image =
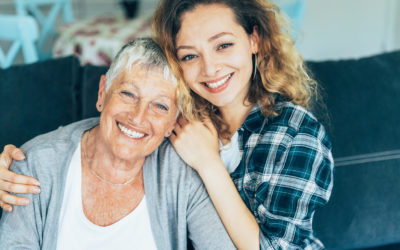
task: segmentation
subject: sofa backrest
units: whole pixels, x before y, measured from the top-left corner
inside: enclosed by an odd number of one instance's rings
[[[326,125],[332,141],[335,161],[335,175],[333,192],[329,204],[315,213],[314,226],[317,235],[328,249],[341,249],[364,248],[396,243],[400,245],[400,69],[400,51],[360,59],[322,62],[309,62],[308,65],[317,80],[324,89],[325,101],[328,108],[330,118]]]
[[[19,146],[36,135],[56,129],[59,125],[64,125],[79,119],[77,115],[76,96],[79,84],[81,71],[78,61],[71,57],[57,60],[52,60],[21,66],[14,66],[4,70],[0,70],[0,106],[2,111],[0,115],[0,145],[2,149],[5,144],[11,143]]]
[[[2,111],[0,117],[0,139],[0,150],[7,144],[13,144],[19,146],[28,140],[38,135],[55,129],[59,127],[85,118],[99,116],[95,107],[100,76],[106,72],[107,67],[81,66],[76,58],[71,56],[66,58],[56,59],[26,65],[14,66],[5,70],[0,70],[0,106]]]

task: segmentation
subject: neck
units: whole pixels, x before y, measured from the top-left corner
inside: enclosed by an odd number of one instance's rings
[[[106,180],[110,183],[121,184],[128,182],[130,180],[134,179],[133,182],[138,179],[142,178],[142,167],[144,163],[145,159],[141,159],[127,160],[121,159],[115,156],[107,146],[103,143],[99,134],[100,132],[99,127],[97,126],[89,132],[87,132],[85,136],[89,136],[83,141],[83,146],[86,151],[87,162],[86,163],[91,170],[102,179]]]
[[[231,137],[232,137],[234,133],[238,130],[246,119],[254,104],[251,104],[246,101],[244,102],[240,100],[232,103],[226,106],[222,107],[219,108],[222,114],[224,121],[229,124],[230,128],[230,133]]]

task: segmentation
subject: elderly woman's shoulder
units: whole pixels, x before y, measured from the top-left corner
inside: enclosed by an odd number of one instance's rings
[[[82,135],[84,131],[93,127],[97,125],[100,119],[97,118],[88,119],[72,123],[65,126],[61,126],[54,130],[44,134],[39,135],[30,140],[21,146],[21,149],[26,153],[33,152],[38,150],[51,149],[60,149],[64,148],[67,149],[68,145],[75,144],[79,142]]]
[[[164,139],[160,146],[156,149],[152,155],[157,158],[158,163],[161,164],[170,166],[172,168],[185,168],[187,167],[183,160],[180,158],[178,154],[173,147],[171,143],[168,139]]]
[[[45,134],[40,135],[30,140],[21,147],[22,150],[25,154],[27,158],[23,161],[14,161],[11,168],[14,172],[35,177],[44,180],[51,181],[51,176],[56,177],[63,178],[60,173],[65,169],[65,165],[68,161],[66,160],[71,157],[77,146],[84,131],[94,126],[98,123],[98,119],[89,119],[67,125]]]
[[[164,139],[164,140],[161,144],[151,155],[147,157],[146,161],[150,164],[152,169],[157,169],[159,174],[162,176],[170,176],[170,178],[179,178],[183,176],[189,181],[195,179],[199,179],[197,172],[185,163],[179,156],[168,139]]]

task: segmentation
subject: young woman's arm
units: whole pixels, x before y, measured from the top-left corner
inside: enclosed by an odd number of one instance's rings
[[[259,236],[259,227],[255,218],[241,198],[234,184],[219,155],[218,137],[215,129],[210,121],[203,123],[198,121],[188,124],[182,119],[180,119],[176,129],[170,139],[175,149],[184,161],[198,172],[204,183],[211,199],[226,229],[235,245],[239,249],[260,249]]]
[[[260,248],[265,249],[316,249],[324,247],[320,241],[313,236],[312,219],[316,209],[326,204],[329,200],[333,184],[333,160],[331,152],[331,145],[321,124],[307,117],[299,128],[282,128],[263,134],[258,135],[257,150],[251,150],[246,155],[249,159],[251,172],[241,177],[239,182],[244,182],[237,187],[247,194],[246,198],[252,206],[251,211],[246,207],[219,157],[214,151],[218,151],[218,142],[214,139],[215,130],[207,128],[210,133],[201,129],[201,123],[179,126],[176,130],[178,136],[173,136],[171,140],[177,151],[187,163],[198,171],[223,222],[235,245],[240,249]],[[299,117],[290,115],[286,117]]]
[[[244,203],[237,190],[228,172],[220,159],[213,162],[208,163],[204,161],[203,165],[208,165],[210,168],[203,168],[198,172],[204,183],[211,199],[232,240],[238,249],[260,249],[259,236],[259,226],[254,216]]]
[[[13,145],[6,145],[4,149],[0,156],[0,207],[4,210],[10,212],[12,211],[12,205],[25,205],[29,204],[29,198],[19,197],[8,193],[10,192],[17,193],[40,193],[40,185],[39,181],[31,177],[16,174],[8,169],[14,159],[20,161],[26,159],[22,151]]]

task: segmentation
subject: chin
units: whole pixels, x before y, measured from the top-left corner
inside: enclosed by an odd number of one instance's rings
[[[218,98],[214,100],[209,100],[210,103],[219,108],[225,107],[226,106],[232,103],[234,99],[235,98],[227,98],[223,99],[219,98],[218,100]]]

